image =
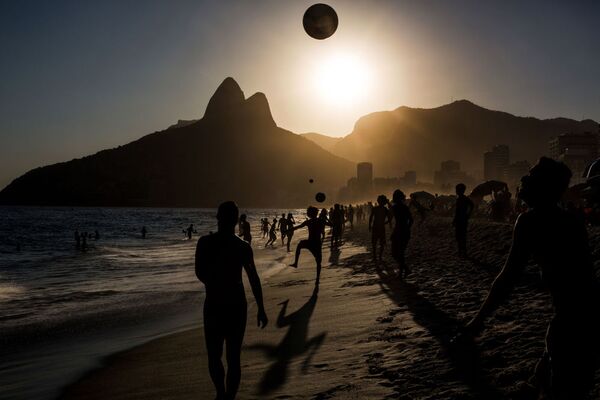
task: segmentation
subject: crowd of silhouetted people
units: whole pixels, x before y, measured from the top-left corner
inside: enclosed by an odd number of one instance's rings
[[[324,244],[329,233],[329,246],[332,252],[344,245],[344,233],[359,224],[368,224],[372,255],[375,263],[381,263],[389,242],[391,256],[397,265],[397,279],[405,279],[412,273],[406,254],[414,224],[413,211],[418,218],[418,224],[423,224],[433,214],[445,217],[454,230],[457,255],[468,262],[469,221],[475,215],[488,215],[491,220],[499,222],[515,221],[512,245],[503,268],[496,278],[485,300],[476,314],[455,337],[453,343],[470,340],[481,332],[486,318],[505,300],[530,257],[539,265],[542,280],[551,295],[554,314],[547,331],[545,349],[536,367],[534,383],[542,398],[565,399],[584,399],[594,380],[598,346],[599,285],[592,264],[586,229],[587,219],[581,207],[571,202],[561,203],[571,177],[571,171],[562,163],[543,157],[522,180],[515,200],[502,182],[487,182],[478,186],[468,196],[466,185],[456,184],[454,196],[438,196],[419,191],[407,197],[400,189],[394,191],[390,199],[383,193],[373,202],[349,205],[335,204],[329,208],[308,207],[304,221],[298,222],[292,213],[260,218],[259,232],[265,247],[284,247],[291,253],[294,233],[306,227],[309,235],[297,242],[291,266],[297,269],[302,250],[308,250],[315,260],[316,268],[315,294],[320,281]],[[240,354],[246,325],[247,305],[240,272],[246,271],[258,306],[257,321],[261,327],[267,326],[268,320],[263,303],[261,284],[253,259],[251,226],[247,214],[241,214],[233,201],[220,204],[217,215],[218,231],[201,237],[197,245],[195,260],[196,275],[205,284],[204,327],[210,374],[216,388],[218,399],[234,399],[237,392],[241,376]],[[73,237],[76,249],[86,251],[89,240],[100,240],[100,233],[75,230]],[[191,224],[182,231],[189,241],[197,231]],[[227,373],[221,361],[224,344],[227,349]],[[143,225],[140,236],[145,239],[148,231]],[[490,196],[492,201],[484,202],[484,196]]]
[[[497,277],[479,311],[454,339],[455,344],[476,336],[483,329],[485,318],[505,299],[530,256],[539,264],[543,281],[550,292],[554,308],[554,316],[548,328],[545,350],[535,370],[535,384],[541,398],[564,399],[583,399],[594,381],[598,344],[599,286],[592,266],[585,224],[578,212],[559,207],[559,202],[569,183],[571,172],[564,164],[543,157],[522,180],[518,202],[520,214],[516,220],[513,241],[505,266]],[[307,208],[307,219],[298,225],[291,213],[278,218],[263,217],[260,222],[260,231],[266,246],[275,246],[278,237],[289,252],[293,234],[297,229],[308,228],[308,237],[297,243],[292,267],[297,267],[301,251],[307,249],[315,259],[317,270],[315,291],[319,284],[323,246],[328,227],[332,251],[343,244],[344,231],[368,220],[373,257],[377,261],[381,261],[388,241],[391,245],[391,255],[398,265],[398,279],[406,278],[411,272],[405,255],[414,222],[411,209],[415,211],[422,224],[432,212],[452,216],[451,223],[454,229],[458,256],[467,259],[469,222],[480,202],[476,195],[467,196],[465,184],[456,185],[455,196],[412,196],[408,199],[401,190],[393,191],[391,202],[384,194],[378,196],[375,204],[335,205],[329,209]],[[206,287],[204,316],[210,375],[216,387],[218,399],[235,399],[241,376],[240,353],[246,322],[246,301],[240,275],[243,268],[248,275],[258,307],[257,321],[262,328],[269,322],[263,304],[261,286],[256,270],[250,245],[252,238],[247,216],[243,214],[238,218],[238,209],[232,201],[221,204],[217,217],[220,231],[199,239],[196,254],[196,274]],[[491,218],[503,222],[508,218],[511,194],[501,189],[492,193]],[[224,343],[227,348],[227,373],[221,360]],[[233,234],[236,223],[239,229],[238,235]]]

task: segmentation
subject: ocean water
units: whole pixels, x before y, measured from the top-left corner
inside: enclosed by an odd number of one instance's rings
[[[194,273],[193,259],[197,237],[216,230],[215,209],[95,208],[0,207],[0,399],[51,399],[59,394],[61,388],[98,364],[103,357],[157,337],[184,329],[200,322],[203,290]],[[264,216],[271,218],[289,210],[240,210],[247,213],[256,243],[261,246],[258,220]],[[99,239],[88,239],[86,251],[76,249],[73,235],[76,228],[79,232],[100,233]],[[189,241],[183,231],[192,222],[197,231]],[[298,220],[303,220],[303,210],[290,210]],[[146,240],[141,237],[141,226],[147,227]],[[258,265],[268,276],[268,265]]]

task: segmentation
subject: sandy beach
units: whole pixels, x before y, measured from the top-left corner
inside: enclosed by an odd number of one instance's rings
[[[292,255],[283,248],[255,250],[259,272],[261,260],[276,260],[281,266],[262,278],[269,325],[262,331],[255,324],[256,309],[247,284],[249,315],[242,357],[243,376],[238,399],[449,399],[532,398],[532,390],[527,382],[543,349],[545,331],[552,312],[550,299],[541,286],[536,265],[528,266],[510,298],[487,323],[483,334],[474,342],[457,346],[449,342],[458,329],[479,306],[493,279],[503,263],[510,246],[511,225],[474,220],[470,228],[470,259],[457,258],[449,219],[437,218],[415,226],[407,255],[413,273],[403,282],[396,277],[388,249],[384,262],[374,263],[368,250],[368,231],[363,224],[346,231],[346,241],[337,253],[325,250],[321,283],[316,291],[314,259],[304,252],[298,270],[288,267]],[[214,393],[208,374],[202,331],[200,327],[158,339],[105,360],[104,367],[90,373],[64,391],[62,399],[213,399]],[[590,241],[597,266],[600,246],[600,231],[591,230]],[[598,374],[592,398],[600,397],[600,378]]]

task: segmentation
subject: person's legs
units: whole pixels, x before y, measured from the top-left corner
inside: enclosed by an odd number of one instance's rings
[[[228,318],[232,318],[231,324],[228,330],[226,338],[227,377],[226,399],[230,400],[234,400],[240,385],[241,375],[241,351],[247,320],[247,306],[245,303]]]
[[[322,262],[322,253],[321,244],[319,243],[312,243],[309,249],[315,258],[316,264],[316,281],[318,282],[320,279],[321,270]]]
[[[378,239],[380,244],[379,251],[379,259],[382,260],[382,258],[385,246],[385,234],[381,234]]]
[[[410,273],[411,271],[406,262],[405,255],[407,246],[409,241],[409,237],[402,237],[399,244],[400,247],[399,252],[400,264],[402,265],[402,269],[404,272],[404,277],[407,277]]]
[[[217,399],[224,399],[225,393],[225,381],[224,383],[225,373],[221,358],[223,350],[223,346],[225,338],[219,319],[219,310],[213,310],[205,304],[204,311],[204,331],[208,360],[209,372],[217,393]]]
[[[377,246],[377,236],[375,232],[372,232],[372,239],[371,237],[372,246],[373,258],[376,259],[377,251],[376,252]]]
[[[300,253],[302,249],[307,247],[308,243],[307,240],[301,240],[298,244],[296,249],[294,262],[291,264],[289,265],[297,268],[299,259]]]
[[[467,253],[467,224],[461,222],[456,225],[455,229],[456,237],[458,248],[459,255],[464,257]]]

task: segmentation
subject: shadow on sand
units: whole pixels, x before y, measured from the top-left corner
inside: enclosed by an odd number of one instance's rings
[[[479,350],[474,341],[470,340],[452,341],[456,333],[463,326],[461,322],[455,319],[435,306],[432,302],[419,294],[419,288],[415,285],[400,279],[394,274],[387,271],[387,264],[384,262],[375,266],[380,280],[379,284],[387,295],[399,306],[406,306],[410,311],[414,321],[429,331],[439,342],[455,373],[456,377],[472,388],[478,397],[489,399],[501,399],[501,395],[482,373]]]
[[[267,357],[274,360],[259,383],[258,395],[266,395],[279,388],[287,381],[289,365],[293,358],[308,353],[302,364],[301,370],[302,374],[307,374],[312,359],[326,338],[326,331],[308,339],[309,323],[317,302],[318,294],[318,284],[316,284],[311,297],[303,306],[289,315],[286,315],[289,299],[281,303],[282,307],[278,316],[276,324],[278,328],[289,327],[287,333],[277,346],[266,344],[258,344],[248,347],[251,349],[264,351]]]

